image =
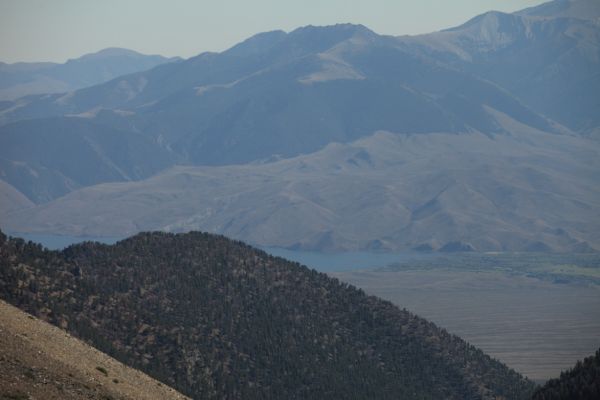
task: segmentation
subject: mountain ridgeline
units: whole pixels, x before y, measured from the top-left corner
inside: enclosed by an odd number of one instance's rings
[[[301,265],[283,260],[221,236],[193,232],[188,234],[143,233],[110,246],[89,242],[69,247],[62,251],[49,251],[34,243],[0,235],[0,294],[3,299],[34,315],[60,326],[127,364],[138,368],[189,396],[200,399],[336,398],[407,399],[526,399],[532,394],[534,384],[460,339],[409,312]]]
[[[75,59],[71,59],[62,64],[47,62],[21,62],[10,64],[0,62],[0,100],[12,100],[29,95],[67,92],[103,83],[120,76],[147,70],[164,63],[179,61],[179,58],[167,58],[157,55],[144,55],[131,50],[119,48],[107,48],[95,53],[87,54]]]

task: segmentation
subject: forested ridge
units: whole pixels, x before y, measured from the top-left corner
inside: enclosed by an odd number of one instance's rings
[[[560,377],[549,381],[542,387],[537,389],[533,396],[533,400],[588,400],[600,398],[600,348],[595,354],[586,358],[582,361],[578,361],[572,369],[561,373]]]
[[[524,399],[530,397],[534,387],[531,382],[462,340],[429,322],[378,298],[323,274],[220,236],[192,232],[187,234],[142,233],[113,245],[87,242],[58,251],[48,251],[37,244],[0,235],[0,297],[18,307],[65,329],[96,347],[195,398],[256,399],[280,398],[401,399],[484,399],[491,398]]]

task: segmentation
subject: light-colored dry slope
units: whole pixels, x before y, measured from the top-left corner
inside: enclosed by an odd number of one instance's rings
[[[42,400],[65,399],[158,399],[188,399],[173,389],[160,383],[139,371],[130,368],[79,340],[60,329],[31,316],[0,300],[0,399],[38,399]]]
[[[0,179],[0,215],[7,214],[12,211],[29,208],[34,206],[34,204],[15,188],[11,185]]]
[[[125,236],[144,230],[188,231],[199,230],[218,233],[259,245],[321,250],[347,250],[370,249],[402,250],[424,245],[437,250],[457,241],[478,251],[525,251],[530,250],[587,251],[590,247],[600,249],[600,147],[597,142],[577,137],[538,132],[490,109],[511,134],[490,136],[478,133],[452,134],[402,135],[380,132],[350,144],[331,144],[319,152],[269,163],[211,167],[176,167],[149,179],[137,182],[102,184],[76,191],[49,203],[2,217],[3,229],[16,232],[65,234],[75,236]]]

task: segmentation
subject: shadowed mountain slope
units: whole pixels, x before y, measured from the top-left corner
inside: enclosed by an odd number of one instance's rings
[[[112,246],[90,243],[72,246],[61,252],[45,251],[38,245],[2,236],[0,250],[0,291],[2,298],[87,340],[108,353],[195,398],[326,398],[486,399],[497,398],[526,399],[534,386],[514,372],[463,341],[426,321],[325,275],[222,237],[199,233],[180,235],[152,233],[138,235]]]
[[[2,180],[0,180],[0,215],[3,214],[13,212],[11,211],[22,210],[34,206],[34,204],[15,188],[10,185]]]
[[[146,137],[146,146],[130,147],[130,165],[143,172],[138,174],[116,173],[139,179],[148,171],[155,171],[167,154],[168,164],[216,165],[239,164],[274,157],[291,157],[316,151],[333,142],[349,142],[381,130],[405,133],[451,132],[460,133],[477,131],[492,135],[507,132],[485,109],[491,107],[526,125],[549,132],[568,131],[523,105],[505,90],[466,71],[462,71],[407,48],[402,42],[390,37],[380,36],[360,25],[345,24],[325,27],[308,26],[286,33],[278,31],[259,34],[222,53],[205,53],[182,62],[163,64],[151,70],[123,76],[106,83],[64,94],[32,96],[1,105],[0,119],[5,125],[0,130],[0,138],[12,152],[4,151],[1,171],[5,181],[18,189],[36,203],[46,202],[76,188],[106,181],[107,174],[102,163],[86,163],[86,180],[73,178],[70,170],[80,168],[78,163],[52,151],[45,158],[48,165],[41,166],[30,160],[36,153],[36,143],[44,142],[53,125],[67,126],[69,138],[57,133],[54,145],[71,149],[68,155],[90,152],[79,138],[85,136],[91,125],[110,131],[119,130],[125,139]],[[109,160],[120,159],[119,149],[103,147],[103,157]],[[28,135],[11,134],[25,128]],[[148,147],[153,147],[149,157],[144,152]],[[41,175],[42,179],[32,179],[31,174]]]
[[[169,151],[146,136],[132,131],[97,124],[93,118],[49,118],[41,120],[24,120],[0,128],[0,178],[11,184],[30,200],[37,203],[49,201],[79,188],[99,183],[142,179],[153,175],[172,164],[174,156]]]
[[[493,107],[528,125],[544,130],[556,131],[552,123],[523,106],[507,92],[488,82],[403,50],[393,38],[380,36],[361,26],[337,25],[328,27],[304,27],[287,34],[276,32],[260,35],[220,54],[206,53],[182,62],[163,65],[149,71],[121,77],[107,83],[67,94],[20,99],[0,114],[5,122],[28,118],[73,115],[104,109],[120,111],[119,121],[107,120],[108,113],[95,115],[97,122],[111,125],[120,123],[165,143],[193,164],[225,164],[246,162],[277,155],[290,156],[315,151],[333,141],[348,141],[382,130],[411,133],[480,131],[492,134],[502,131],[485,112],[483,105]]]

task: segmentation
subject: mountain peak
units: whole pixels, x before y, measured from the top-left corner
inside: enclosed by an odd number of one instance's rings
[[[476,16],[470,19],[463,24],[457,27],[447,29],[444,31],[454,31],[463,30],[477,26],[490,27],[490,25],[495,25],[495,26],[515,23],[513,21],[520,19],[517,16],[498,11],[489,11],[482,14]]]
[[[528,29],[526,19],[516,15],[495,11],[490,11],[475,17],[460,26],[443,31],[446,32],[461,32],[471,38],[474,43],[483,51],[488,51],[506,46],[526,34]]]
[[[600,2],[597,0],[554,0],[549,2],[522,10],[515,13],[517,15],[535,17],[564,17],[581,19],[596,20],[600,18]]]
[[[140,53],[133,50],[123,48],[115,47],[110,47],[97,51],[97,52],[85,54],[78,58],[69,60],[69,61],[84,60],[88,61],[91,60],[98,60],[113,57],[146,57],[146,55]],[[162,58],[162,56],[158,56]]]
[[[275,30],[273,31],[263,32],[252,36],[249,38],[235,45],[226,51],[227,54],[238,56],[247,56],[251,54],[263,52],[282,40],[288,34],[281,30]]]
[[[313,37],[317,35],[325,37],[329,37],[339,39],[339,41],[344,40],[357,35],[363,35],[372,36],[377,34],[368,28],[361,24],[343,23],[333,25],[319,26],[309,25],[298,28],[289,33],[290,36],[306,36]]]
[[[270,31],[257,34],[235,45],[226,51],[227,55],[244,56],[267,52],[279,45],[290,48],[301,48],[310,51],[322,51],[340,42],[356,36],[371,37],[378,35],[366,27],[358,24],[343,23],[334,25],[322,26],[309,25],[298,28],[288,33],[281,30]]]

